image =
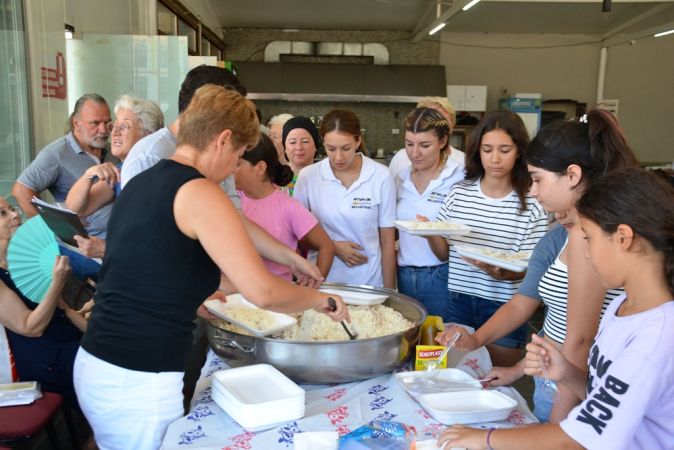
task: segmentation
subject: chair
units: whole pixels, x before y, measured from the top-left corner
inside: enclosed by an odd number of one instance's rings
[[[42,397],[31,404],[26,405],[2,407],[0,409],[0,448],[4,448],[1,443],[9,444],[29,438],[44,430],[46,431],[50,444],[53,449],[60,449],[53,419],[61,408],[63,401],[62,396],[58,394],[49,392],[43,392]],[[71,435],[71,439],[76,438]]]

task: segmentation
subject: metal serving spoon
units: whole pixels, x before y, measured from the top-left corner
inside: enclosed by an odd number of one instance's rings
[[[358,333],[354,330],[353,332],[349,330],[345,322],[346,321],[341,321],[340,323],[344,330],[347,334],[348,335],[350,340],[354,340],[358,338]],[[335,311],[337,307],[335,299],[329,296],[328,301],[329,309],[334,312]]]

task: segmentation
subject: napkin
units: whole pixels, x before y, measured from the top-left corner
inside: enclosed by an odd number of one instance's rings
[[[338,442],[339,436],[337,432],[331,431],[327,431],[325,432],[306,432],[294,434],[294,445],[295,450],[338,450]]]

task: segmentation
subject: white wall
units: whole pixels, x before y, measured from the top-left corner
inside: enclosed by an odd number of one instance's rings
[[[497,109],[499,98],[520,92],[541,92],[545,99],[572,99],[584,102],[593,103],[596,96],[596,85],[600,44],[591,42],[594,38],[582,36],[470,33],[443,33],[441,38],[440,63],[446,67],[446,84],[459,85],[488,85],[488,109]],[[541,46],[546,47],[539,49],[523,47]]]
[[[634,45],[624,44],[608,48],[606,81],[604,98],[619,100],[619,118],[631,144],[642,162],[674,162],[674,34],[663,37],[638,40]]]
[[[571,99],[587,103],[590,108],[596,101],[598,68],[601,45],[594,36],[566,35],[462,33],[443,32],[441,36],[440,64],[446,67],[447,84],[488,86],[488,110],[497,108],[499,98],[520,92],[540,92],[544,99]],[[668,38],[648,38],[640,40],[633,46],[627,44],[609,47],[604,99],[620,99],[619,119],[639,159],[645,162],[670,161],[674,160],[674,129],[672,125],[674,101],[674,37]]]

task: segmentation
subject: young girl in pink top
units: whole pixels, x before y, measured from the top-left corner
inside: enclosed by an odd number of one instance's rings
[[[335,252],[334,244],[317,220],[303,205],[280,190],[278,186],[286,186],[291,180],[294,174],[289,166],[280,163],[273,142],[265,135],[261,135],[261,139],[255,148],[244,152],[238,164],[235,175],[236,186],[241,200],[241,209],[246,217],[260,226],[272,236],[292,249],[302,248],[319,251],[316,263],[323,276],[327,276],[332,264]],[[263,260],[270,272],[292,281],[292,268],[267,260]]]

